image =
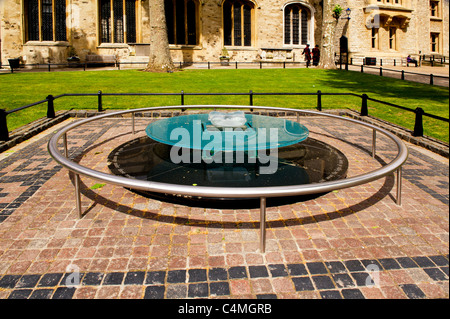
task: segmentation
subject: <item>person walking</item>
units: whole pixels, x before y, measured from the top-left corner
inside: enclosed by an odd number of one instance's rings
[[[307,44],[302,53],[302,55],[305,55],[306,65],[307,69],[310,65],[311,57],[311,51],[309,47],[311,46],[308,44]]]
[[[317,45],[312,49],[312,53],[313,57],[312,56],[313,62],[313,66],[318,66],[320,59],[320,52],[319,45]]]

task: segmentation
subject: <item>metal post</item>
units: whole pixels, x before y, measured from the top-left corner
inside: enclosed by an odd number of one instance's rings
[[[383,66],[383,59],[380,59],[380,66]]]
[[[262,69],[262,62],[260,60],[259,65],[260,63],[260,69]]]
[[[3,141],[8,141],[9,139],[9,134],[7,126],[7,120],[6,118],[7,114],[5,109],[0,109],[0,140]]]
[[[63,138],[64,154],[64,155],[67,159],[68,155],[68,146],[67,137],[67,133],[64,133]]]
[[[52,64],[48,63],[48,72],[52,71],[51,70],[51,65]]]
[[[321,92],[319,89],[317,92],[317,110],[322,111],[322,107]]]
[[[208,71],[210,68],[210,62],[208,60]]]
[[[401,198],[402,180],[402,167],[399,167],[397,171],[397,198],[396,202],[398,206],[401,206]]]
[[[361,67],[361,71],[359,72],[364,73],[364,68],[363,70],[364,66],[362,64]]]
[[[81,197],[80,188],[80,179],[79,174],[75,174],[74,180],[75,186],[76,205],[76,207],[79,219],[83,218],[82,217]]]
[[[266,236],[266,198],[261,196],[260,201],[260,252],[263,253],[265,252]]]
[[[98,112],[102,112],[103,111],[102,108],[102,92],[100,89],[98,92]]]
[[[249,92],[250,102],[250,106],[253,106],[253,92],[251,89]]]
[[[373,133],[372,146],[372,157],[375,158],[376,154],[376,131],[377,130],[373,129]]]
[[[367,101],[368,97],[367,94],[362,94],[362,103],[360,115],[363,116],[368,116],[368,110]]]
[[[238,62],[236,60],[235,65],[235,69],[238,69]]]
[[[383,76],[382,67],[380,67],[380,76]]]
[[[46,99],[47,99],[48,103],[47,112],[47,118],[54,118],[56,117],[54,107],[54,97],[52,95],[48,95]]]
[[[401,80],[405,80],[405,72],[406,71],[402,70],[401,75]]]
[[[430,85],[433,85],[434,83],[433,74],[430,74]]]
[[[424,111],[423,109],[418,107],[418,108],[415,109],[415,115],[416,113],[415,119],[415,123],[414,127],[413,136],[423,136],[423,117]]]
[[[135,135],[135,113],[133,112],[131,113],[132,121],[132,134]]]
[[[184,105],[184,92],[182,89],[181,94],[181,105]]]

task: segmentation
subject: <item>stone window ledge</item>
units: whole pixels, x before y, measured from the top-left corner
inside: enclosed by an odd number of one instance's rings
[[[112,49],[116,48],[120,49],[129,48],[129,45],[126,43],[102,43],[96,48],[101,49]]]
[[[228,50],[237,51],[257,51],[258,49],[253,47],[249,47],[233,46],[226,46],[224,47]]]
[[[43,46],[48,47],[52,46],[61,47],[67,47],[70,45],[69,42],[65,41],[29,41],[25,43],[24,46]]]
[[[302,49],[306,48],[306,45],[288,45],[286,44],[283,48],[279,49],[276,50],[283,50],[288,51],[286,50]],[[312,49],[312,45],[310,45],[311,50]]]
[[[169,47],[170,50],[180,50],[184,49],[197,50],[202,50],[203,48],[201,46],[197,45],[178,45],[170,44]]]

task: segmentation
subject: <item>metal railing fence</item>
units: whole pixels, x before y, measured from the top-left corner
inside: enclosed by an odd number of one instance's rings
[[[180,106],[185,105],[185,96],[248,96],[250,106],[254,106],[254,96],[317,96],[316,109],[321,112],[323,107],[322,102],[322,96],[353,96],[361,99],[361,103],[360,116],[369,116],[368,107],[368,101],[370,101],[400,109],[415,114],[415,123],[412,132],[412,136],[423,136],[423,117],[427,117],[448,123],[450,119],[425,112],[422,108],[411,109],[406,107],[383,101],[377,99],[371,98],[366,94],[344,93],[327,93],[319,91],[308,93],[295,93],[289,92],[281,93],[273,93],[253,92],[253,91],[238,93],[190,93],[182,91],[175,93],[105,93],[100,90],[96,93],[67,93],[54,96],[49,94],[45,99],[29,104],[10,110],[0,109],[0,141],[9,141],[9,132],[7,122],[7,115],[27,109],[31,107],[47,103],[47,118],[55,118],[56,116],[54,104],[57,99],[69,97],[82,97],[89,96],[97,98],[97,112],[104,112],[103,103],[104,96],[180,96]]]

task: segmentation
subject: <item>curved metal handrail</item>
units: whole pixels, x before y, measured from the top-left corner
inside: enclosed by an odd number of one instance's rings
[[[354,186],[370,182],[385,176],[397,170],[406,161],[408,154],[407,148],[401,140],[391,133],[374,125],[349,118],[345,118],[335,115],[306,110],[299,110],[283,108],[252,106],[251,109],[259,109],[296,112],[330,117],[359,124],[373,129],[384,134],[395,142],[399,151],[395,159],[385,166],[371,172],[341,180],[302,185],[262,187],[244,187],[239,189],[228,187],[216,187],[181,185],[163,183],[157,182],[137,180],[113,175],[101,172],[85,167],[70,160],[60,153],[57,146],[57,141],[65,134],[72,129],[89,122],[105,118],[124,114],[157,110],[199,108],[251,108],[247,106],[222,105],[185,105],[181,106],[177,106],[145,108],[114,112],[93,117],[70,124],[58,131],[51,139],[48,144],[48,150],[53,159],[65,168],[78,174],[116,185],[141,190],[156,192],[205,197],[215,197],[242,198],[275,197],[301,195],[311,194],[325,192]]]
[[[378,179],[397,171],[397,205],[401,203],[401,167],[405,162],[408,156],[408,151],[404,143],[393,134],[374,125],[353,119],[331,114],[308,110],[260,106],[224,105],[185,105],[181,106],[170,106],[143,108],[113,112],[96,116],[72,123],[59,130],[50,140],[48,144],[48,150],[53,159],[65,168],[75,173],[75,186],[77,198],[77,208],[80,219],[82,216],[79,183],[79,175],[86,176],[103,182],[133,189],[160,193],[203,197],[238,198],[260,198],[261,210],[261,252],[265,251],[265,220],[266,198],[271,197],[282,197],[323,193],[335,190],[347,188],[367,183]],[[396,144],[398,151],[397,156],[385,166],[364,174],[339,180],[309,184],[282,186],[260,187],[244,187],[240,188],[230,187],[195,186],[171,184],[133,179],[109,174],[85,167],[69,159],[67,155],[67,132],[86,123],[110,117],[131,113],[132,117],[133,132],[134,134],[134,114],[138,112],[177,109],[200,109],[198,108],[256,109],[291,112],[300,113],[323,116],[354,123],[373,129],[373,135],[372,156],[375,157],[375,148],[376,132],[379,132],[391,139]],[[64,138],[65,154],[61,154],[57,145],[60,138]]]

